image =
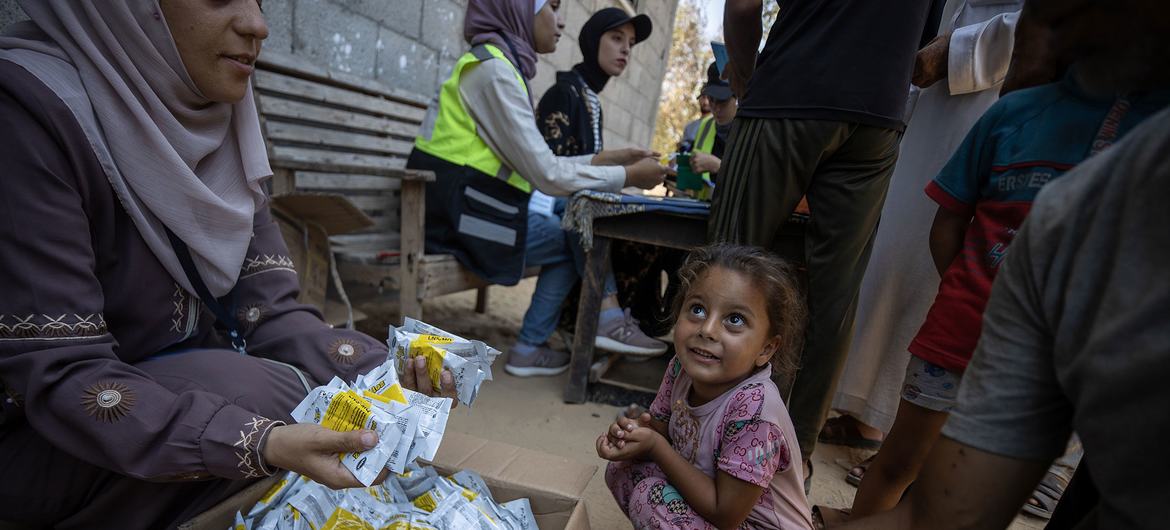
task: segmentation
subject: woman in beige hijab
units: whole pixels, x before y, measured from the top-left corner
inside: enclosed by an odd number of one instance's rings
[[[335,433],[313,425],[293,425],[289,413],[311,386],[337,375],[349,380],[386,360],[382,342],[352,331],[330,329],[314,308],[296,303],[297,278],[278,228],[272,221],[262,183],[270,174],[249,81],[267,30],[258,0],[112,0],[106,1],[22,0],[30,21],[11,27],[0,39],[0,156],[5,193],[0,198],[0,477],[0,518],[42,526],[152,528],[175,526],[256,479],[289,468],[335,488],[359,485],[337,460],[336,453],[368,448],[377,440],[372,432]]]

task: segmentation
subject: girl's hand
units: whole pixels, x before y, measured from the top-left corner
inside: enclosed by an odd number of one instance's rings
[[[433,397],[444,397],[452,399],[452,409],[459,405],[452,373],[445,368],[440,375],[441,391],[436,392],[431,383],[431,379],[427,369],[426,358],[419,356],[410,360],[400,382],[405,388]]]
[[[315,424],[292,424],[273,427],[269,433],[262,450],[265,463],[272,467],[293,471],[333,489],[364,487],[342,464],[337,455],[344,453],[367,451],[377,444],[377,434],[369,430],[344,432],[336,432]],[[379,484],[386,478],[388,471],[384,469],[374,483]]]
[[[596,443],[598,455],[602,458],[611,461],[622,461],[642,458],[651,456],[660,443],[666,443],[659,433],[648,427],[638,427],[630,431],[622,431],[621,447],[610,442],[610,433],[604,434],[599,437]]]
[[[623,447],[626,434],[640,427],[652,428],[651,417],[649,413],[644,412],[635,417],[623,416],[617,418],[607,431],[607,436],[610,442],[619,448]]]

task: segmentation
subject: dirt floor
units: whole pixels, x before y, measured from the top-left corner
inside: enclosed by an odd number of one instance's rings
[[[516,378],[504,373],[502,356],[495,365],[495,380],[484,384],[474,408],[460,407],[451,415],[449,429],[485,438],[575,459],[598,466],[598,471],[586,490],[585,498],[592,528],[599,530],[622,529],[631,527],[607,489],[603,478],[605,462],[596,456],[594,442],[614,418],[618,410],[616,406],[591,403],[577,405],[565,404],[561,398],[568,375],[542,378]],[[505,352],[514,341],[536,280],[529,279],[514,287],[492,286],[487,314],[474,313],[475,293],[471,291],[441,297],[424,303],[424,320],[456,334],[481,340]],[[850,506],[856,489],[845,482],[846,469],[873,453],[820,444],[814,455],[815,472],[810,502],[839,508]],[[379,338],[385,337],[387,324],[398,320],[397,310],[391,305],[381,307],[367,305],[362,307],[370,316],[358,328]],[[1015,530],[1044,528],[1043,520],[1021,515],[1011,527]],[[554,337],[554,346],[561,346]]]

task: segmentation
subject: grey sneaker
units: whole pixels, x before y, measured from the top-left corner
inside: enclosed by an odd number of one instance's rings
[[[535,351],[525,354],[519,353],[515,346],[509,353],[509,357],[504,370],[511,375],[519,377],[548,376],[561,374],[568,369],[570,358],[569,354],[554,350],[546,344],[533,347]]]
[[[595,347],[611,352],[636,356],[656,356],[665,353],[668,345],[644,334],[639,327],[637,320],[632,317],[627,307],[621,317],[613,318],[606,321],[599,321],[597,334],[595,338]]]

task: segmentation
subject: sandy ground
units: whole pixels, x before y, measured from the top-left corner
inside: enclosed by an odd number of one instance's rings
[[[561,398],[568,376],[537,378],[516,378],[504,373],[502,357],[495,365],[495,380],[484,384],[474,408],[459,407],[451,416],[448,428],[481,437],[579,460],[599,468],[584,494],[592,528],[596,530],[627,529],[632,527],[613,499],[604,482],[604,462],[595,455],[594,442],[614,418],[618,407],[590,403],[578,405],[565,404]],[[424,320],[459,335],[482,340],[506,352],[514,341],[536,280],[528,279],[514,287],[491,287],[488,313],[474,313],[475,294],[471,291],[441,297],[424,303]],[[857,490],[844,481],[847,468],[873,453],[820,444],[814,455],[815,472],[810,500],[814,504],[836,507],[849,507]],[[385,337],[387,324],[399,320],[393,305],[377,307],[368,305],[362,307],[371,317],[358,327],[377,337]],[[1015,530],[1043,528],[1043,520],[1021,515],[1011,528]]]

